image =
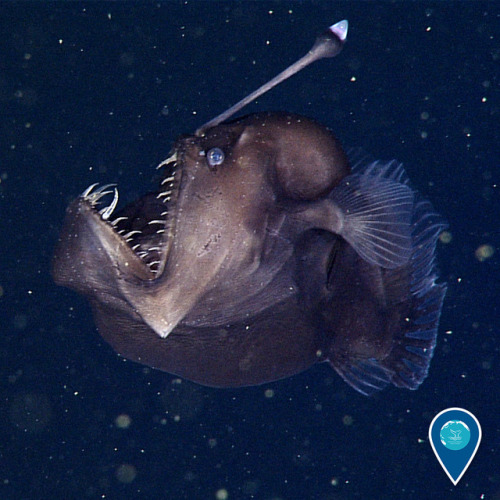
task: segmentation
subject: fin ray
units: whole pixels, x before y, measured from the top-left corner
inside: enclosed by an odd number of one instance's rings
[[[341,211],[343,218],[340,234],[356,251],[362,258],[371,264],[390,269],[404,265],[410,258],[412,249],[411,220],[414,201],[414,191],[406,184],[404,171],[401,166],[395,167],[392,163],[386,166],[375,163],[367,167],[363,173],[355,173],[347,177],[333,191],[332,198]]]

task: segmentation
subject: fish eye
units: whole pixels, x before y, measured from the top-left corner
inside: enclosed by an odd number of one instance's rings
[[[211,167],[215,167],[222,164],[224,162],[225,156],[223,151],[219,148],[216,147],[209,150],[206,155],[208,165]]]

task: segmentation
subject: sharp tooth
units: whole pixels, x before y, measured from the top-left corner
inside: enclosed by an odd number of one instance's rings
[[[177,152],[176,150],[173,154],[163,161],[157,166],[157,169],[159,169],[171,163],[175,163],[177,160]]]
[[[169,191],[165,191],[158,194],[156,198],[159,199],[163,197],[166,197],[172,194],[172,190],[167,190]]]
[[[94,183],[85,190],[81,195],[82,198],[87,198],[89,195],[93,190],[97,185],[98,187],[98,183]]]
[[[100,199],[102,197],[113,192],[108,190],[109,188],[113,188],[117,185],[115,184],[106,184],[93,192],[91,196],[96,198],[96,201]]]
[[[118,217],[118,218],[111,222],[110,221],[111,225],[115,226],[120,222],[128,219],[128,217]]]
[[[115,209],[117,205],[118,201],[118,191],[115,187],[114,190],[114,195],[113,199],[111,203],[107,208],[103,209],[99,212],[101,216],[104,220],[108,220],[111,215]]]
[[[128,233],[124,235],[123,236],[124,239],[128,241],[129,240],[130,240],[132,236],[139,234],[141,234],[141,231],[137,230],[133,230]]]
[[[172,185],[174,180],[175,180],[175,176],[171,176],[166,178],[161,182],[161,185],[163,185],[167,183],[168,182],[172,182]]]
[[[81,197],[82,197],[93,206],[94,206],[99,202],[101,198],[109,194],[114,192],[107,189],[115,186],[115,184],[109,184],[105,185],[94,191],[94,188],[99,184],[95,183],[87,188],[82,194]],[[115,188],[115,197],[117,197],[117,192]],[[112,206],[114,202],[113,199]]]

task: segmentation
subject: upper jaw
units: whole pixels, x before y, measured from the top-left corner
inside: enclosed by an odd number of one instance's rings
[[[160,252],[160,257],[156,271],[157,276],[161,276],[165,268],[168,256],[172,246],[175,233],[177,218],[177,204],[183,176],[183,160],[184,154],[183,150],[176,147],[171,155],[156,168],[168,167],[167,173],[160,184],[160,191],[157,196],[157,200],[161,200],[166,207],[160,214],[163,225],[157,232],[161,235]]]

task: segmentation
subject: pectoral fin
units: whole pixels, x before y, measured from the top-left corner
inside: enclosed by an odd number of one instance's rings
[[[362,173],[356,173],[346,177],[333,190],[328,198],[309,205],[299,216],[302,220],[306,220],[315,227],[327,230],[339,235],[347,241],[364,260],[373,265],[389,269],[397,268],[407,263],[412,253],[412,216],[414,204],[414,192],[404,181],[402,167],[389,168],[393,164],[385,165],[373,164]]]

